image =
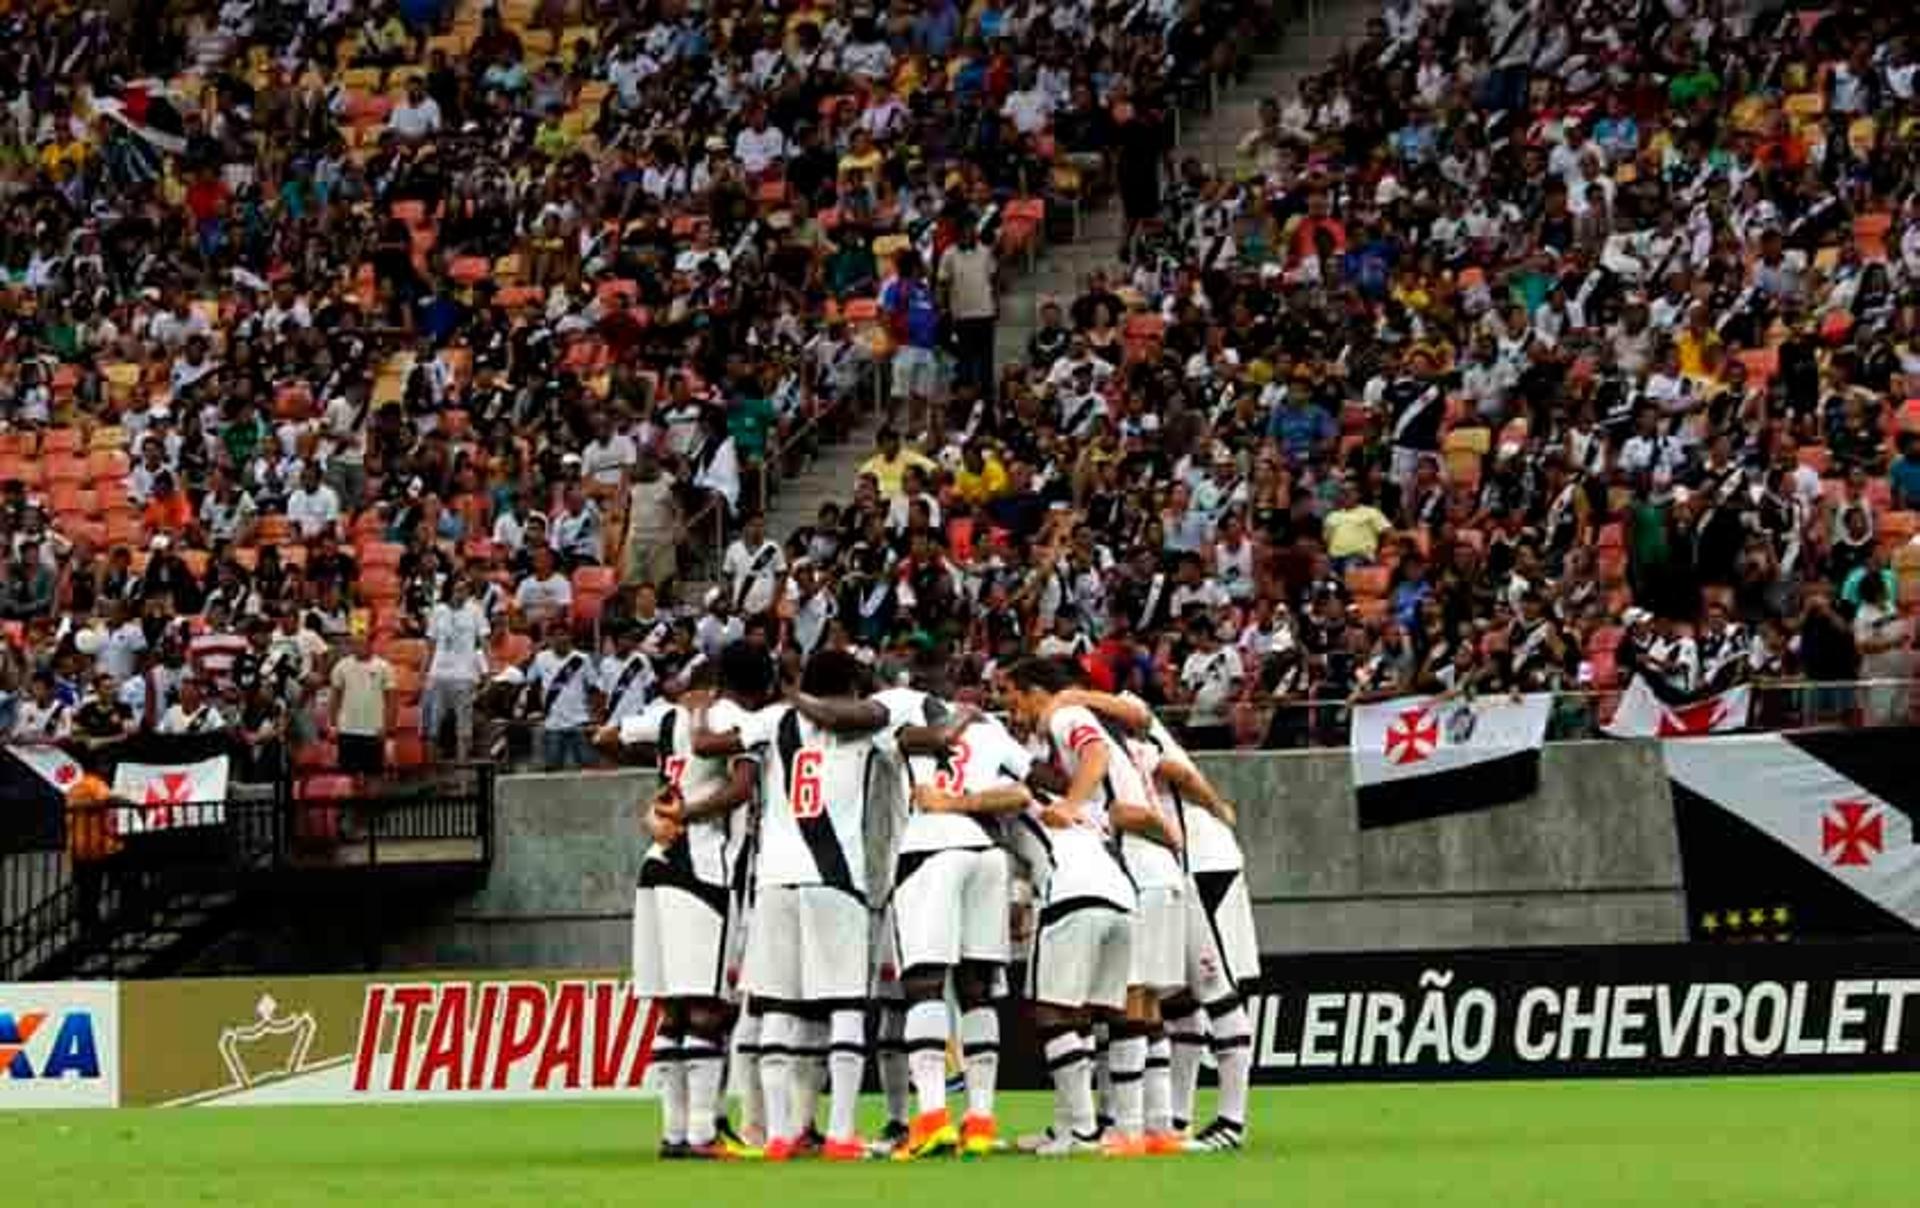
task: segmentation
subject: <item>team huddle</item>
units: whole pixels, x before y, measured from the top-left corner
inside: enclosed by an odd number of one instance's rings
[[[1244,1138],[1252,1029],[1238,991],[1259,962],[1232,810],[1141,700],[1085,690],[1072,663],[1033,659],[1004,671],[995,686],[1006,720],[943,700],[940,667],[917,668],[910,684],[873,691],[867,667],[842,651],[817,652],[785,695],[766,650],[741,641],[693,671],[684,690],[603,734],[603,741],[654,752],[664,783],[645,811],[653,842],[642,864],[634,916],[634,991],[661,1004],[654,1054],[664,1098],[662,1156],[913,1160],[1012,1148],[1047,1156],[1127,1156],[1240,1149]],[[999,999],[1005,995],[1019,931],[1036,1035],[1055,1090],[1052,1126],[1011,1146],[998,1137],[993,1110],[1000,1052]],[[873,1145],[858,1136],[857,1114],[872,1017],[889,1124]],[[1219,1075],[1217,1118],[1191,1130],[1202,1053],[1210,1047]],[[966,1107],[956,1128],[947,1107],[949,1040],[961,1053]],[[739,1129],[729,1126],[723,1101],[729,1056],[742,1107]],[[816,1125],[822,1087],[829,1101],[824,1133]]]

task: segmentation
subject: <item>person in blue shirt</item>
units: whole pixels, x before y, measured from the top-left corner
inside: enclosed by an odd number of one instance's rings
[[[1284,399],[1272,410],[1267,427],[1267,437],[1279,442],[1291,465],[1298,467],[1331,445],[1338,437],[1338,425],[1332,416],[1312,399],[1304,383],[1296,381],[1288,387]]]
[[[1920,438],[1912,434],[1902,435],[1899,443],[1900,455],[1892,464],[1889,477],[1893,507],[1903,510],[1920,508]]]
[[[939,387],[939,345],[942,319],[933,290],[922,274],[919,255],[910,248],[897,256],[897,277],[884,286],[877,302],[897,345],[892,365],[893,397],[908,403],[908,427],[917,432],[929,417],[929,409]]]
[[[912,41],[915,49],[931,55],[944,56],[949,53],[959,34],[960,13],[951,0],[927,0],[923,9],[914,19],[912,29]]]

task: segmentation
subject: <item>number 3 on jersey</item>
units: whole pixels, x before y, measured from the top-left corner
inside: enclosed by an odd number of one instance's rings
[[[933,781],[935,787],[940,791],[957,794],[964,791],[966,765],[970,756],[970,750],[964,738],[955,740],[947,757],[936,771]]]
[[[824,752],[814,748],[803,748],[794,755],[790,801],[793,817],[801,819],[817,818],[826,810],[821,775]]]

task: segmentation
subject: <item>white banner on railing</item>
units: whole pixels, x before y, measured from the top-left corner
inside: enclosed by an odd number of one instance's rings
[[[165,765],[122,763],[115,770],[113,793],[133,804],[115,812],[118,828],[121,835],[220,824],[225,821],[225,801],[228,788],[229,758],[218,756],[192,763]]]

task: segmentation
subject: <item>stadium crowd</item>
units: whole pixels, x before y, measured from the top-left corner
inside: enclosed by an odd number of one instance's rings
[[[947,651],[966,686],[1022,653],[1081,655],[1095,684],[1183,710],[1193,745],[1296,745],[1337,726],[1341,701],[1405,689],[1612,689],[1640,673],[1683,695],[1744,679],[1905,677],[1920,586],[1920,300],[1913,16],[1881,5],[1756,11],[1735,3],[1391,2],[1363,39],[1262,109],[1234,167],[1212,170],[1169,149],[1178,99],[1240,69],[1235,50],[1271,16],[1254,4],[794,6],[783,12],[692,2],[620,10],[512,2],[502,9],[228,2],[212,12],[141,6],[130,38],[88,9],[13,23],[1,58],[6,332],[0,371],[0,619],[0,714],[13,738],[107,742],[131,728],[231,729],[259,750],[352,769],[473,751],[474,714],[539,718],[543,763],[591,761],[590,727],[621,718],[735,637],[760,635],[792,661],[826,645],[889,664]],[[998,270],[1080,199],[1113,193],[1127,217],[1123,261],[1045,306],[1026,350],[994,347]],[[877,382],[895,413],[849,496],[797,533],[766,533],[763,494]],[[693,599],[686,553],[726,528],[720,583]]]

